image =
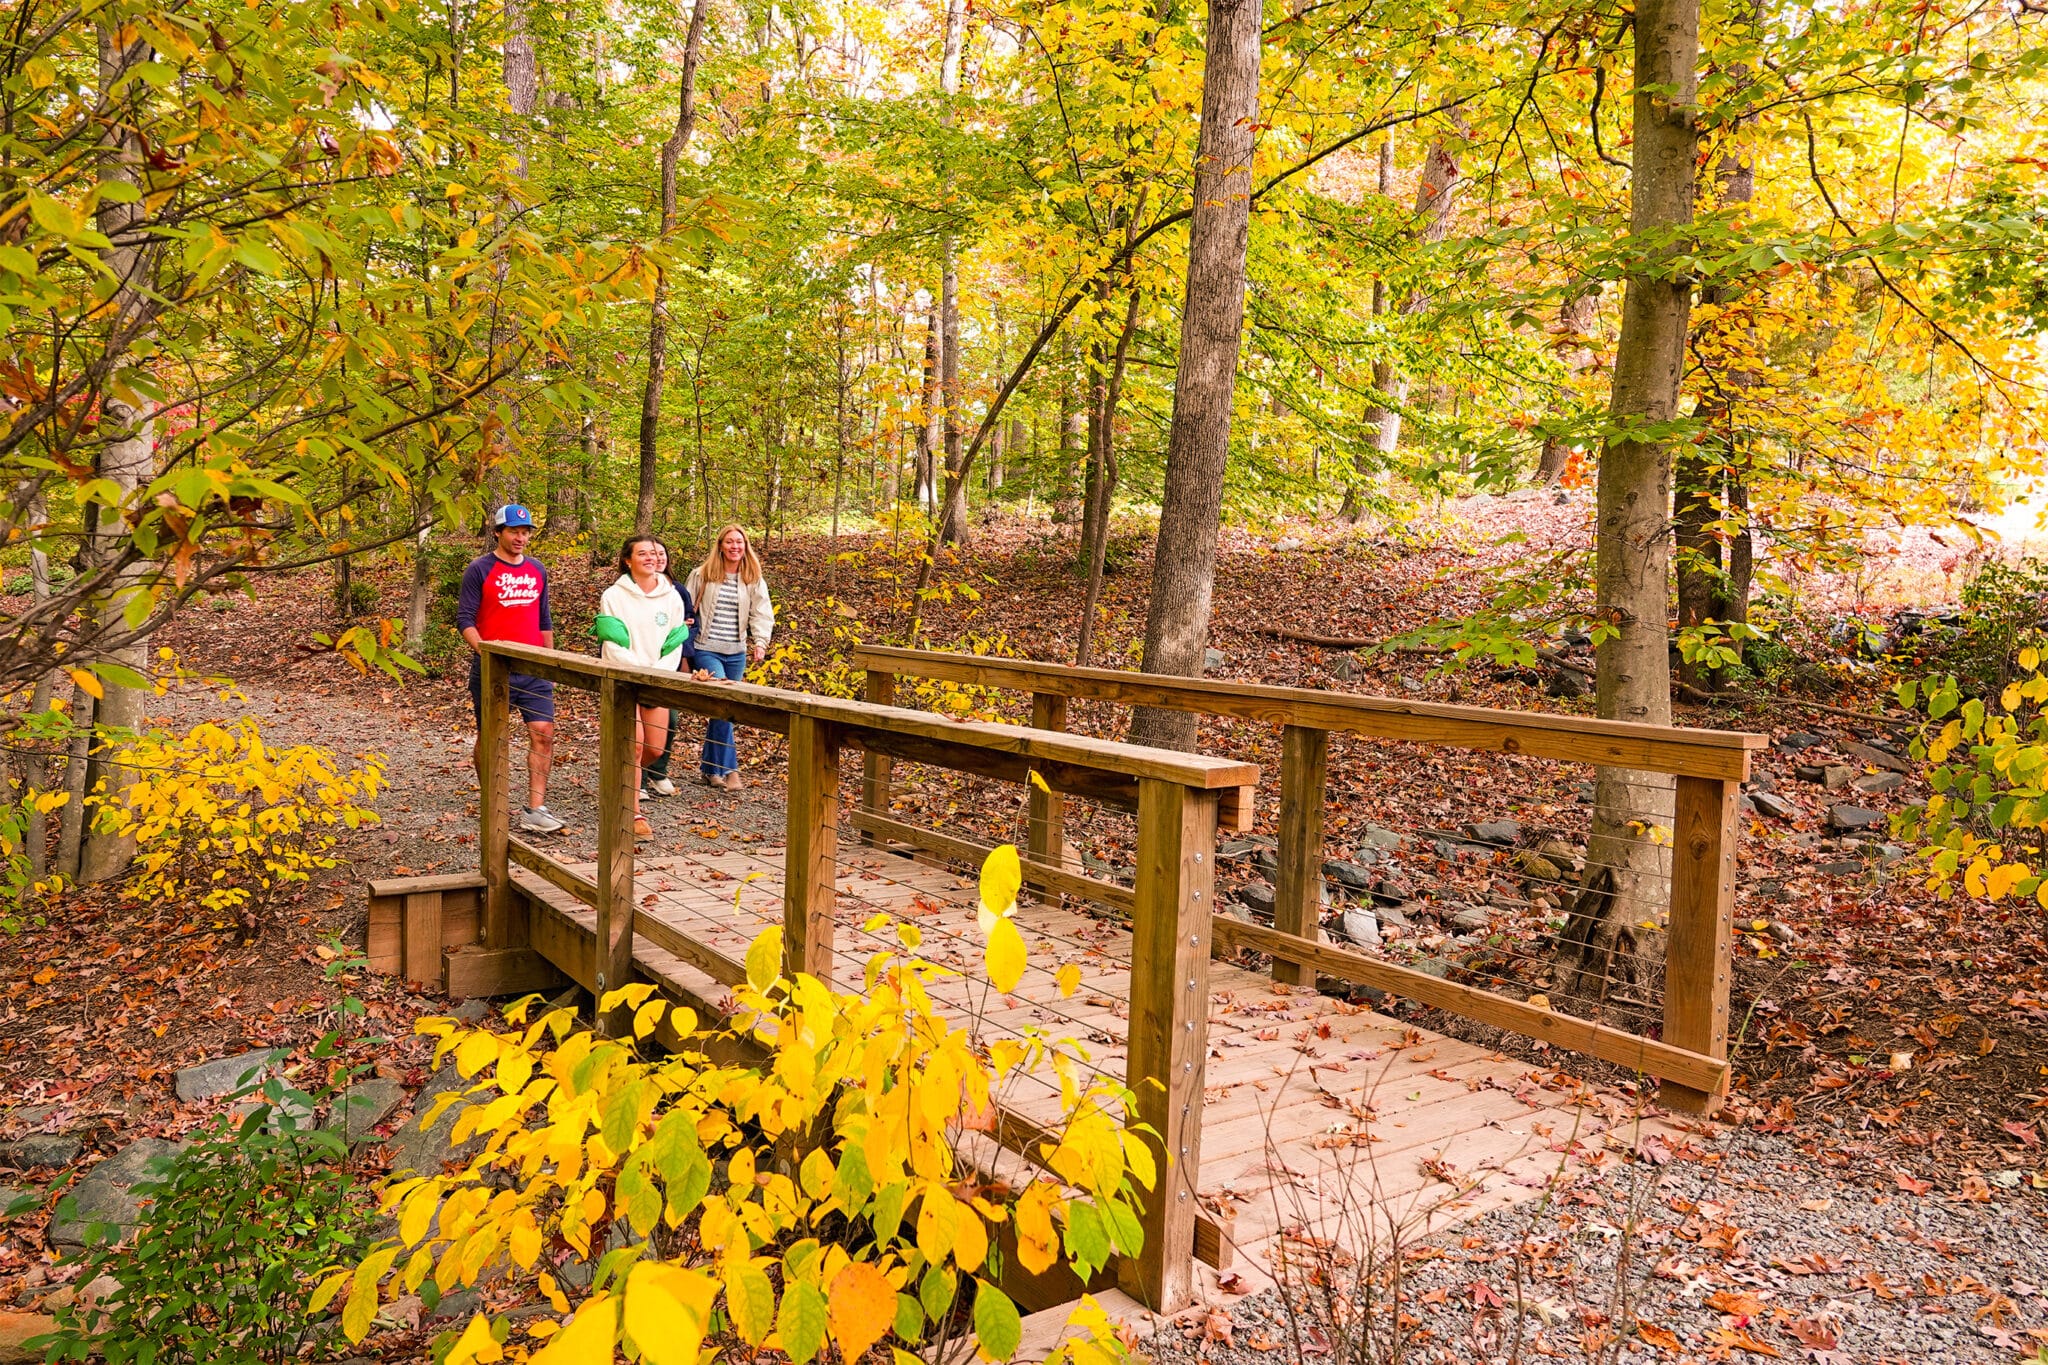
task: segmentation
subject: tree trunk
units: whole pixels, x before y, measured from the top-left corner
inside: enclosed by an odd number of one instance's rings
[[[956,236],[949,231],[943,238],[941,304],[942,331],[941,366],[945,484],[945,499],[938,540],[943,544],[962,544],[968,538],[966,472],[962,459],[960,364],[959,359],[958,251]],[[948,0],[941,75],[946,103],[941,122],[950,129],[954,122],[952,103],[959,93],[963,18],[963,0]],[[942,189],[949,196],[954,182],[949,168],[941,175]]]
[[[1353,459],[1355,479],[1347,483],[1339,518],[1347,524],[1355,524],[1363,510],[1362,485],[1376,477],[1385,463],[1384,458],[1368,459],[1363,449],[1356,451]],[[1391,198],[1393,191],[1393,143],[1390,135],[1381,140],[1377,162],[1377,191],[1384,198]],[[1393,445],[1382,446],[1390,405],[1382,401],[1366,411],[1363,422],[1374,431],[1373,450],[1381,454],[1390,453]],[[1386,394],[1394,381],[1394,369],[1390,358],[1382,357],[1374,364],[1373,381],[1375,393]],[[1371,309],[1374,317],[1383,317],[1387,310],[1387,293],[1383,275],[1374,279]],[[1397,416],[1394,437],[1398,440],[1398,420]]]
[[[1559,307],[1558,330],[1562,357],[1569,373],[1575,377],[1593,365],[1594,352],[1583,340],[1591,331],[1597,318],[1599,286],[1582,278],[1572,283]],[[1536,483],[1545,486],[1554,485],[1563,475],[1570,461],[1571,444],[1563,434],[1553,431],[1545,437],[1536,472]],[[1554,418],[1563,414],[1553,408]]]
[[[636,535],[651,533],[657,488],[659,428],[668,341],[667,279],[665,266],[657,265],[648,335],[648,362],[641,402],[638,433],[638,481],[634,527]],[[696,0],[688,27],[679,90],[678,114],[675,128],[660,150],[660,234],[665,246],[676,228],[679,162],[690,141],[695,121],[695,84],[707,11],[707,0]]]
[[[48,825],[47,813],[31,799],[28,803],[26,830],[27,851],[32,875],[39,880],[49,871]],[[30,562],[32,595],[39,606],[52,596],[48,556],[41,548],[30,550]],[[28,757],[26,797],[50,790],[51,761],[40,753]],[[57,674],[52,668],[38,676],[32,692],[28,714],[39,714],[49,709],[55,689]],[[44,519],[40,497],[28,517],[32,523],[40,524]]]
[[[914,471],[916,500],[920,508],[929,516],[936,511],[936,457],[940,442],[940,364],[941,328],[939,311],[936,306],[928,313],[927,322],[922,398],[924,419],[917,427]]]
[[[1709,396],[1698,405],[1698,441],[1682,446],[1676,454],[1674,523],[1677,617],[1680,628],[1746,619],[1751,563],[1750,533],[1746,521],[1747,490],[1737,432],[1735,395],[1749,382],[1746,373],[1715,374]],[[1715,171],[1720,205],[1748,205],[1754,193],[1754,171],[1733,153],[1722,157]],[[1697,689],[1712,690],[1718,671],[1702,663],[1681,661],[1681,680]],[[1702,303],[1719,306],[1733,299],[1736,289],[1717,285],[1703,292]],[[1740,518],[1742,525],[1733,531],[1725,529],[1727,523]]]
[[[1636,722],[1670,722],[1669,664],[1671,445],[1641,431],[1673,422],[1678,412],[1690,309],[1690,284],[1680,268],[1695,197],[1698,0],[1643,0],[1636,13],[1630,241],[1634,254],[1627,279],[1610,406],[1610,432],[1604,444],[1597,485],[1596,617],[1604,636],[1597,649],[1596,688],[1599,717]],[[1597,771],[1586,881],[1568,920],[1561,949],[1562,987],[1580,996],[1599,996],[1609,982],[1634,979],[1639,923],[1653,921],[1668,893],[1668,843],[1652,836],[1671,821],[1672,789],[1667,777],[1603,767]]]
[[[1201,125],[1195,170],[1185,302],[1160,520],[1144,637],[1143,668],[1150,672],[1195,678],[1203,671],[1212,599],[1224,476],[1228,462],[1235,375],[1242,337],[1253,151],[1258,107],[1261,9],[1253,0],[1209,0]],[[1143,707],[1132,716],[1131,740],[1184,750],[1193,748],[1196,718],[1190,714]]]
[[[1058,406],[1059,415],[1057,467],[1054,484],[1052,518],[1055,524],[1069,524],[1075,522],[1080,510],[1076,499],[1075,456],[1077,451],[1085,453],[1086,416],[1084,403],[1077,398],[1071,339],[1062,336],[1059,371]]]
[[[423,525],[414,538],[409,589],[404,626],[404,647],[409,652],[417,652],[425,641],[434,587],[430,549],[431,525]]]
[[[120,505],[126,506],[154,476],[154,412],[112,387],[102,395],[99,430],[107,437],[99,453],[97,474],[120,489]],[[142,207],[103,200],[97,211],[98,228],[112,244],[103,257],[116,283],[111,302],[110,336],[123,334],[122,320],[141,307],[155,288],[156,249],[135,234]],[[133,839],[94,831],[88,821],[77,861],[80,882],[102,882],[123,872],[134,856]],[[146,694],[142,689],[110,684],[94,711],[97,739],[103,749],[109,733],[139,728]],[[145,566],[138,560],[122,570],[92,608],[109,636],[126,633],[126,611],[132,597],[141,590]],[[108,125],[101,179],[135,185],[144,149],[125,121]],[[129,547],[128,528],[120,516],[102,511],[93,519],[89,553],[96,568],[116,565]],[[103,804],[120,804],[133,775],[108,753],[92,758],[82,780],[86,793],[104,786]],[[123,49],[111,31],[100,30],[101,87],[105,90],[151,53],[142,43]],[[140,674],[150,670],[146,638],[139,638],[100,656]]]
[[[1120,477],[1120,466],[1115,452],[1114,425],[1130,347],[1136,328],[1140,305],[1140,290],[1133,289],[1128,300],[1126,316],[1102,390],[1100,400],[1091,416],[1091,490],[1095,504],[1094,525],[1086,537],[1087,587],[1077,641],[1076,666],[1090,666],[1093,656],[1095,624],[1103,583],[1111,508]]]

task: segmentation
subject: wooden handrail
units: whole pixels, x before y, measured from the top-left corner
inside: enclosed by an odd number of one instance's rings
[[[1707,1113],[1728,1088],[1727,1038],[1737,795],[1754,751],[1769,743],[1765,735],[1631,723],[1246,683],[1213,681],[926,650],[859,645],[852,661],[867,671],[869,696],[894,697],[900,675],[1029,692],[1035,727],[1063,730],[1070,697],[1267,722],[1282,727],[1275,921],[1271,929],[1216,920],[1214,938],[1270,953],[1276,981],[1308,985],[1319,970],[1638,1068],[1665,1081],[1664,1098],[1672,1107]],[[1320,898],[1328,735],[1333,731],[1398,741],[1504,752],[1676,777],[1663,1042],[1654,1042],[1474,988],[1458,986],[1321,943]],[[1063,864],[1058,788],[1033,794],[1033,863],[1056,868]],[[885,761],[864,785],[867,818],[876,820],[889,792]]]
[[[618,664],[561,651],[499,642],[485,642],[484,653],[517,664],[516,671],[553,680],[559,684],[594,691],[606,680],[631,686],[645,702],[734,721],[788,735],[790,716],[800,716],[845,727],[847,741],[865,748],[863,736],[875,736],[880,749],[892,735],[956,750],[974,750],[1139,779],[1156,779],[1204,791],[1257,784],[1258,765],[1230,759],[1168,751],[1087,736],[1040,731],[996,723],[945,720],[923,711],[847,700],[741,682],[699,682],[665,670]]]
[[[1671,774],[1738,780],[1747,778],[1750,752],[1768,745],[1768,737],[1751,733],[1664,726],[1239,682],[1197,679],[925,650],[863,645],[852,652],[854,666],[873,671],[1065,697],[1078,697],[1400,740],[1513,753]]]

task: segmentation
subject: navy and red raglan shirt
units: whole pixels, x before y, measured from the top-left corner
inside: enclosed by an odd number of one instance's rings
[[[456,613],[457,632],[474,625],[482,639],[539,646],[543,644],[542,632],[553,630],[546,571],[539,561],[527,555],[517,565],[508,563],[493,552],[485,554],[468,565],[462,581]]]

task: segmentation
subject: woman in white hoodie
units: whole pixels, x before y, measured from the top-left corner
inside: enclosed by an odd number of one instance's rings
[[[654,537],[635,535],[625,540],[618,559],[620,577],[603,593],[593,630],[601,642],[602,657],[610,662],[670,670],[681,668],[692,652],[684,600],[675,585],[660,571],[667,555]],[[639,811],[640,768],[665,752],[669,719],[667,709],[642,705],[638,708],[636,770],[629,776],[635,793],[634,830],[637,837],[651,835],[651,828]]]

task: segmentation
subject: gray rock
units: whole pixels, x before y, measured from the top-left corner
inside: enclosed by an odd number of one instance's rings
[[[1214,648],[1206,648],[1204,658],[1204,671],[1208,672],[1223,668],[1228,661],[1227,656],[1221,651]]]
[[[1383,927],[1404,930],[1411,930],[1413,926],[1407,912],[1412,906],[1405,904],[1384,904],[1378,907],[1376,914]]]
[[[1353,862],[1330,861],[1323,864],[1323,874],[1347,891],[1362,894],[1369,893],[1373,885],[1373,876],[1370,869]]]
[[[1844,742],[1838,746],[1842,752],[1863,761],[1899,774],[1908,775],[1912,772],[1912,764],[1902,757],[1873,746],[1851,742]]]
[[[1847,788],[1855,777],[1855,769],[1847,764],[1825,766],[1823,771],[1822,784],[1826,790],[1837,791]]]
[[[1216,856],[1222,860],[1232,860],[1253,854],[1265,845],[1254,839],[1240,839],[1220,845],[1217,849]]]
[[[1880,845],[1878,851],[1878,857],[1881,864],[1888,865],[1895,863],[1909,856],[1910,850],[1903,846],[1886,843]]]
[[[1424,691],[1424,685],[1421,681],[1403,674],[1399,679],[1400,684],[1403,689],[1411,693],[1420,693]]]
[[[1448,960],[1438,957],[1423,957],[1410,964],[1413,969],[1439,978],[1448,978],[1451,965]]]
[[[1478,822],[1467,826],[1471,835],[1481,843],[1505,847],[1512,846],[1519,841],[1523,829],[1517,821],[1504,819],[1500,820]]]
[[[1874,828],[1885,824],[1887,817],[1881,812],[1863,807],[1843,804],[1831,807],[1828,814],[1829,827],[1842,831],[1848,831]]]
[[[1821,876],[1858,876],[1863,870],[1862,862],[1851,860],[1835,860],[1817,864],[1815,870]]]
[[[1398,904],[1408,902],[1414,898],[1413,888],[1404,880],[1392,875],[1381,876],[1376,884],[1373,892],[1374,898],[1384,904]]]
[[[1356,655],[1348,652],[1339,654],[1329,667],[1329,671],[1332,677],[1341,681],[1348,681],[1356,676],[1358,665]]]
[[[1738,798],[1738,811],[1747,814],[1754,814],[1757,809],[1753,800],[1747,793]]]
[[[1277,895],[1276,890],[1271,884],[1256,880],[1239,889],[1236,898],[1255,913],[1270,919],[1274,912]]]
[[[7,1211],[18,1201],[28,1197],[33,1197],[39,1206],[42,1195],[40,1191],[11,1186],[0,1186],[0,1219],[7,1217]],[[34,1204],[23,1212],[33,1211]]]
[[[1765,771],[1759,770],[1753,772],[1748,782],[1749,789],[1753,792],[1772,792],[1776,790],[1775,783],[1770,774]]]
[[[1777,747],[1789,750],[1800,750],[1818,745],[1826,742],[1824,736],[1808,733],[1793,733],[1776,740]]]
[[[129,1192],[133,1185],[159,1176],[151,1163],[174,1158],[187,1144],[154,1138],[138,1139],[87,1172],[67,1197],[59,1201],[59,1213],[51,1219],[45,1238],[52,1246],[83,1247],[89,1226],[96,1223],[114,1225],[123,1239],[132,1234],[140,1219],[141,1202]]]
[[[1541,882],[1556,882],[1562,878],[1562,871],[1551,859],[1533,851],[1524,853],[1516,859],[1517,867],[1527,876]]]
[[[1803,764],[1795,767],[1794,772],[1795,777],[1800,781],[1818,785],[1824,782],[1826,771],[1824,766]]]
[[[1861,776],[1853,780],[1853,785],[1856,790],[1868,795],[1882,794],[1896,789],[1906,784],[1907,778],[1897,772],[1888,771]]]
[[[1488,931],[1492,924],[1492,915],[1487,908],[1469,905],[1454,905],[1445,907],[1445,923],[1456,931],[1467,933],[1480,933]]]
[[[402,1085],[395,1078],[371,1077],[356,1082],[335,1100],[327,1127],[343,1129],[346,1140],[352,1144],[364,1141],[372,1136],[376,1127],[387,1119],[403,1102],[405,1097]]]
[[[1276,541],[1274,546],[1275,552],[1286,553],[1302,550],[1304,543],[1299,537],[1285,536]]]
[[[83,1135],[78,1133],[30,1134],[18,1140],[0,1145],[0,1164],[20,1170],[65,1167],[75,1161],[83,1148]]]
[[[430,1128],[422,1129],[416,1119],[409,1122],[393,1137],[390,1168],[393,1173],[411,1170],[423,1175],[439,1173],[445,1162],[465,1160],[481,1147],[482,1137],[474,1136],[458,1147],[451,1142],[453,1129],[465,1106],[459,1103],[446,1108]],[[415,1098],[413,1109],[416,1116],[424,1116],[440,1094],[466,1090],[473,1082],[462,1079],[451,1059],[444,1063]]]
[[[1433,842],[1433,851],[1437,857],[1447,861],[1455,859],[1458,849],[1457,845],[1448,840],[1439,838]]]
[[[1790,821],[1798,816],[1798,807],[1783,797],[1765,791],[1759,791],[1751,793],[1751,800],[1761,813],[1776,819]]]
[[[474,1024],[482,1021],[490,1012],[490,1007],[487,1001],[480,998],[472,998],[462,1002],[452,1013],[455,1018],[461,1021]]]
[[[1405,836],[1391,829],[1368,823],[1363,829],[1359,837],[1367,845],[1375,849],[1386,850],[1394,850],[1403,847],[1406,842]]]
[[[1252,856],[1255,869],[1270,881],[1278,877],[1278,862],[1276,849],[1262,848]]]
[[[178,1071],[175,1077],[175,1091],[179,1101],[188,1103],[229,1094],[266,1079],[270,1065],[277,1054],[274,1049],[260,1049],[229,1057],[215,1059]]]
[[[1340,922],[1344,937],[1354,944],[1363,947],[1375,947],[1382,943],[1379,920],[1371,911],[1359,909],[1348,909],[1342,914]]]

